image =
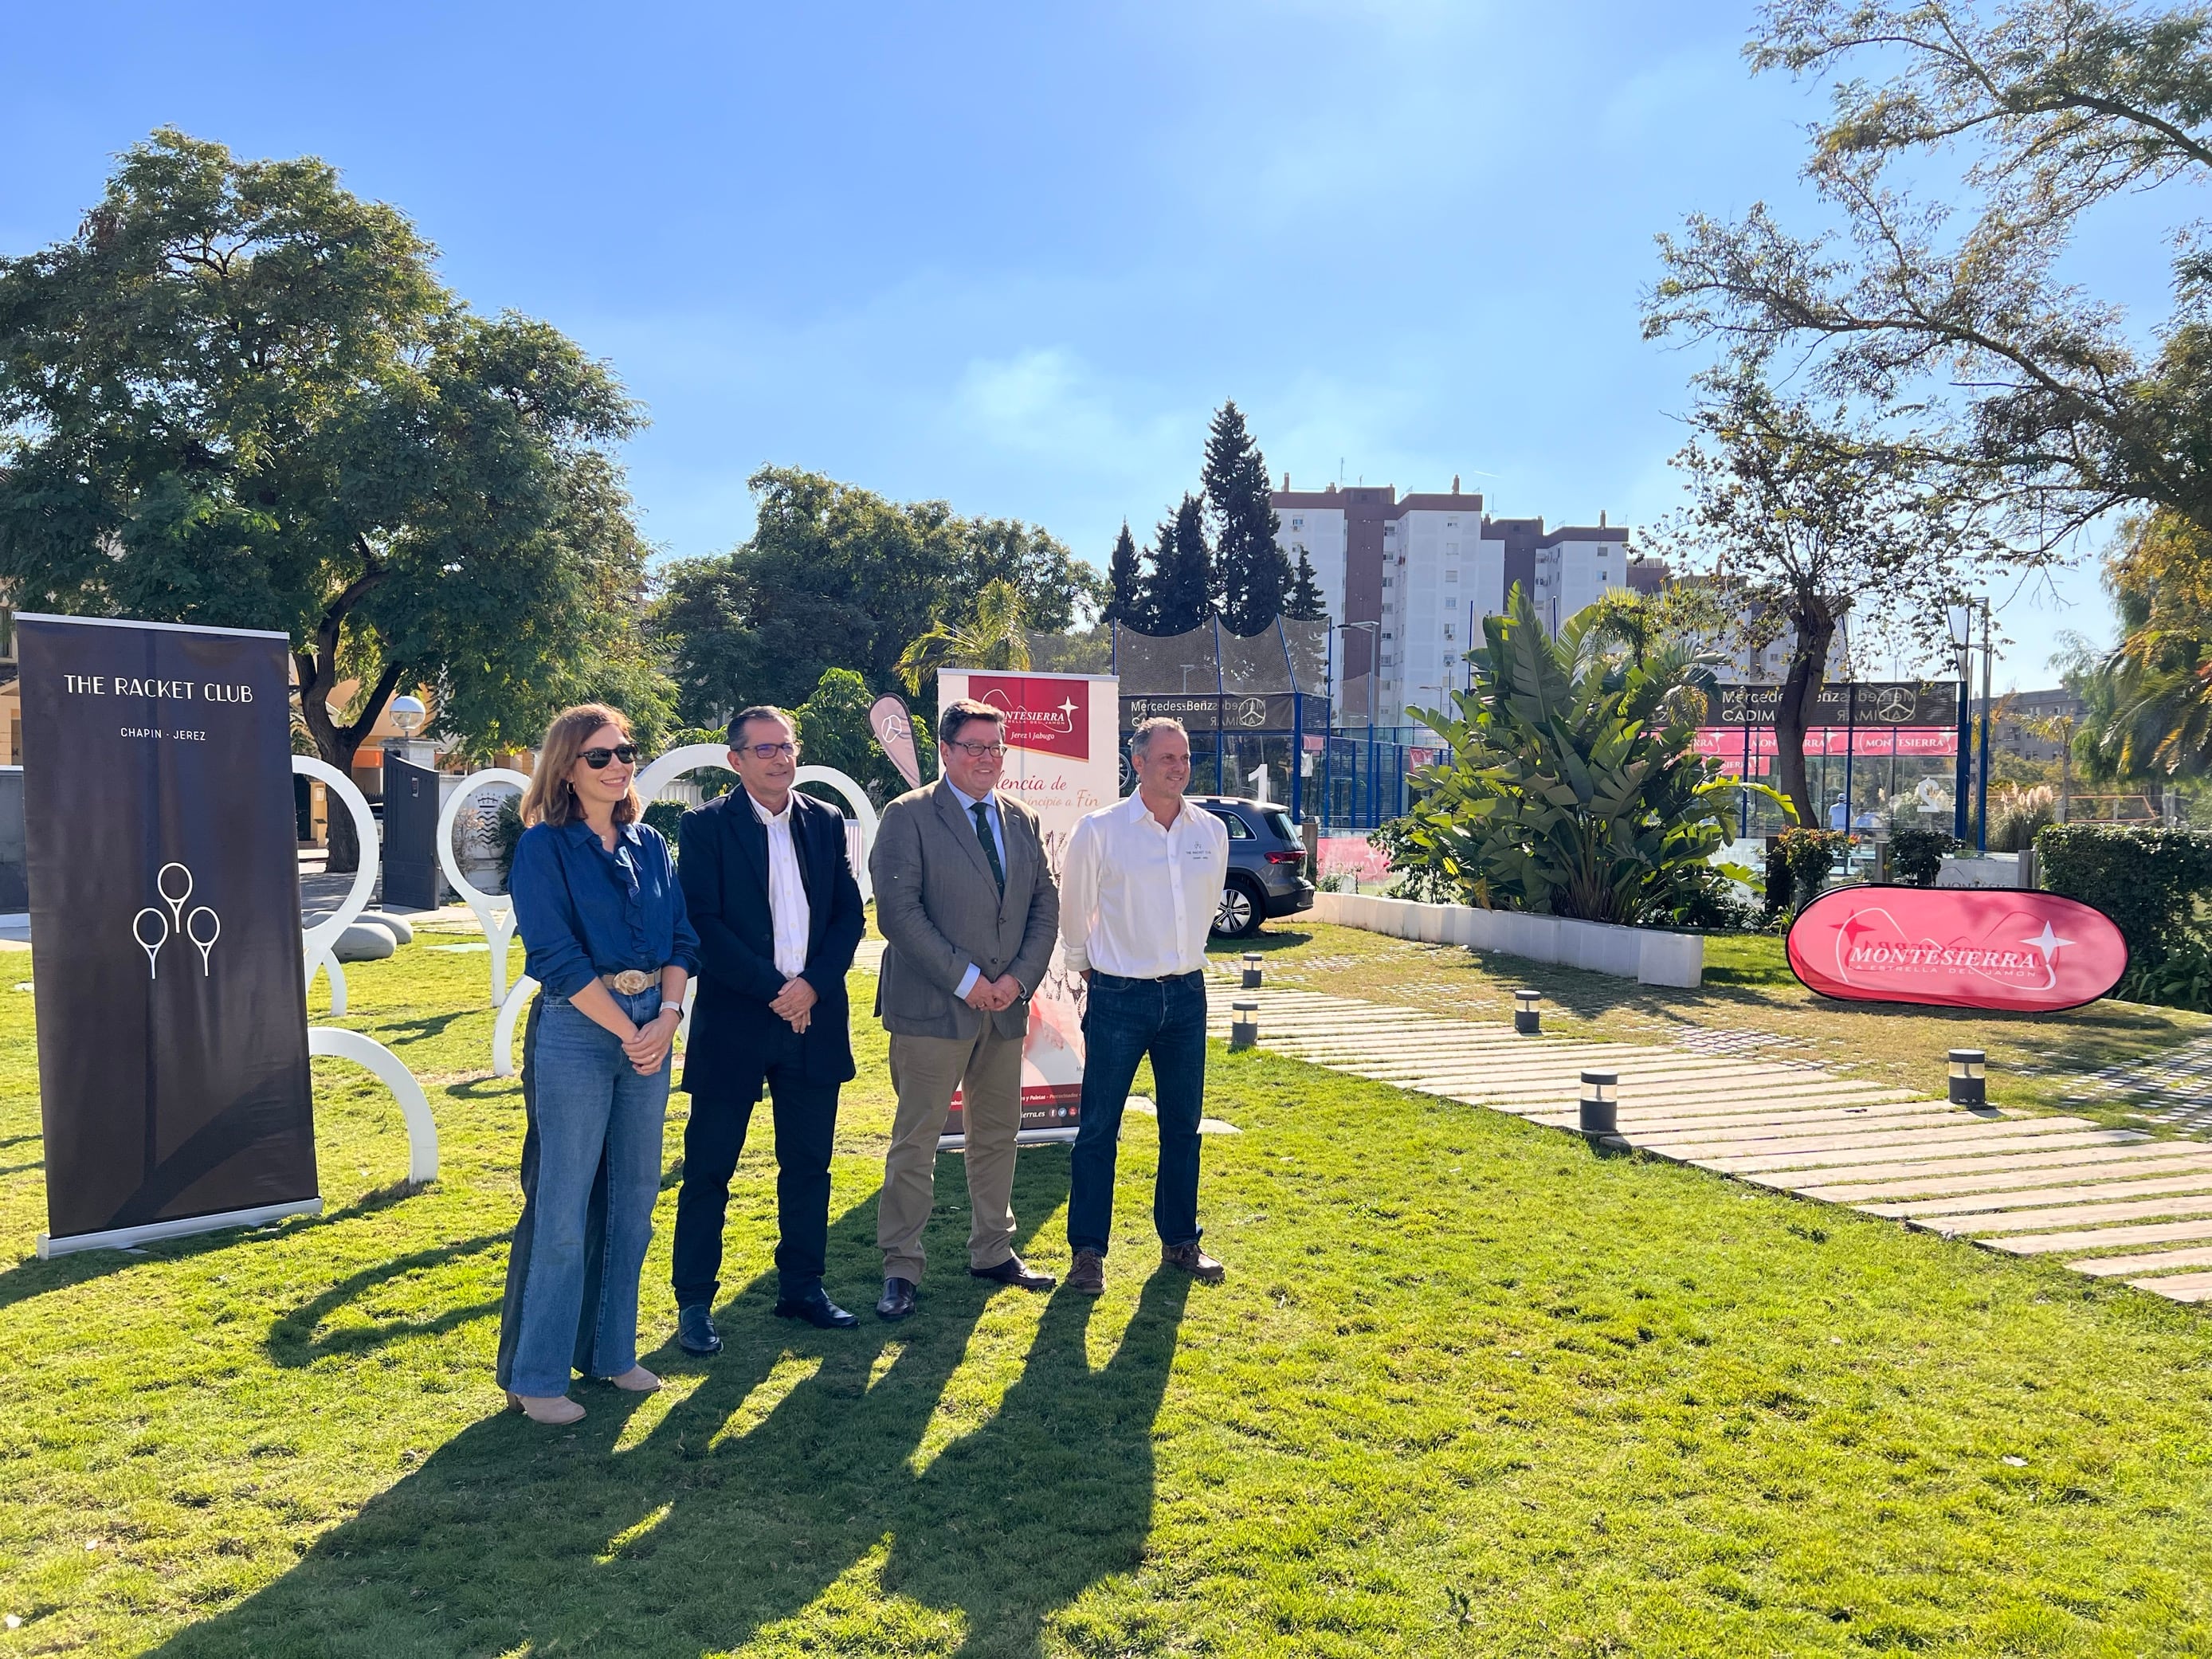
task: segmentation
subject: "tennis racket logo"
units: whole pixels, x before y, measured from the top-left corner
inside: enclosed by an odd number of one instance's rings
[[[185,910],[194,890],[194,878],[187,866],[173,861],[164,865],[157,873],[155,887],[166,909],[153,905],[141,908],[133,915],[131,928],[135,941],[148,957],[150,981],[158,977],[159,954],[173,934],[180,936],[198,948],[204,978],[210,974],[211,950],[221,936],[220,915],[205,904]],[[155,921],[157,932],[149,939],[143,926],[149,918]],[[172,891],[179,884],[181,878],[181,891]]]

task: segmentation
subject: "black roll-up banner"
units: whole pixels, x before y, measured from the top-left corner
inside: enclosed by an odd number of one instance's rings
[[[17,618],[33,958],[50,1231],[43,1254],[319,1209],[300,925],[285,635],[23,614]]]

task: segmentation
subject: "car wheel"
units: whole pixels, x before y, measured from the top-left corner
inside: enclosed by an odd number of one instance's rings
[[[1257,933],[1264,918],[1264,902],[1256,890],[1246,880],[1231,877],[1224,887],[1212,926],[1212,933],[1226,938],[1245,938]]]

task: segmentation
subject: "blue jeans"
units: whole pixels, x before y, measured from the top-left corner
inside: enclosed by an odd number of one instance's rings
[[[614,1035],[587,1018],[567,1000],[542,994],[532,1010],[526,1044],[524,1095],[527,1121],[521,1174],[526,1199],[511,1249],[497,1368],[499,1384],[519,1395],[541,1397],[565,1394],[574,1370],[602,1378],[623,1375],[635,1364],[639,1283],[662,1174],[663,1123],[670,1085],[670,1065],[649,1078],[635,1072]],[[610,991],[618,1006],[641,1025],[657,1015],[661,998],[658,984],[631,998]]]
[[[1068,1229],[1070,1249],[1107,1251],[1111,1228],[1116,1154],[1122,1113],[1139,1063],[1149,1054],[1153,1067],[1159,1147],[1152,1218],[1162,1243],[1171,1248],[1200,1241],[1197,1206],[1206,1054],[1206,1000],[1202,972],[1163,981],[1133,980],[1094,971],[1090,982],[1085,1018],[1085,1059],[1077,1138],[1072,1150]]]

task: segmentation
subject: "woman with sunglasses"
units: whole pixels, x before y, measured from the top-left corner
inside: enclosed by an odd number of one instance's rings
[[[550,725],[520,811],[526,826],[514,856],[508,887],[530,975],[542,988],[527,1020],[523,1084],[527,1126],[520,1172],[526,1200],[512,1244],[496,1373],[510,1402],[539,1424],[571,1424],[586,1413],[568,1395],[572,1369],[635,1393],[658,1389],[660,1379],[635,1362],[638,1288],[660,1182],[670,1050],[699,949],[665,841],[647,824],[632,784],[637,755],[623,714],[599,704],[568,708]]]

